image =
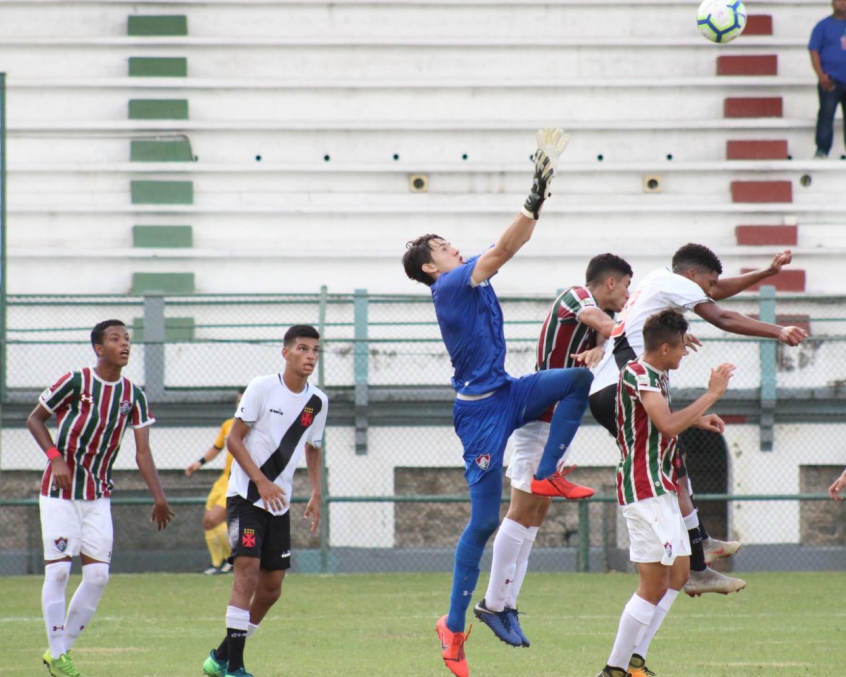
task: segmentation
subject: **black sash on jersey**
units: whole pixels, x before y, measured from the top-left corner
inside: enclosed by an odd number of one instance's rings
[[[615,339],[613,353],[618,369],[622,371],[626,364],[638,358],[629,343],[625,333]]]
[[[283,473],[288,464],[304,433],[312,424],[315,418],[322,408],[322,400],[315,394],[309,400],[294,422],[286,432],[274,453],[267,459],[260,469],[266,478],[273,482]],[[256,484],[250,480],[247,490],[247,500],[254,503],[261,498]]]

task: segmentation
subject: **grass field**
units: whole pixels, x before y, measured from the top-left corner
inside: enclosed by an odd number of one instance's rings
[[[285,581],[282,597],[246,648],[246,667],[257,677],[449,677],[439,654],[434,622],[446,611],[449,577],[443,573],[329,576],[292,575]],[[846,662],[846,572],[812,574],[756,574],[745,576],[750,586],[738,595],[679,598],[651,647],[648,665],[661,677],[840,676]],[[86,677],[200,677],[202,661],[224,632],[223,617],[231,583],[229,576],[147,574],[113,576],[93,623],[83,634],[75,650],[77,665]],[[498,642],[486,627],[476,624],[466,648],[472,677],[594,677],[607,658],[623,606],[637,585],[635,576],[619,574],[529,574],[522,598],[524,630],[534,644],[528,649],[515,649]],[[40,577],[0,578],[0,644],[3,648],[2,675],[12,677],[48,674],[40,661],[47,644],[40,609]]]

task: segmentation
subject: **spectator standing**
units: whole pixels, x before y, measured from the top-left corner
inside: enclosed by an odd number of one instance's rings
[[[814,157],[821,160],[829,156],[833,143],[833,122],[837,106],[841,105],[846,119],[846,0],[832,0],[833,14],[820,21],[813,29],[808,46],[813,67],[818,78],[818,93],[820,105],[816,125],[816,143],[817,149]],[[844,137],[846,140],[846,124],[844,124]]]

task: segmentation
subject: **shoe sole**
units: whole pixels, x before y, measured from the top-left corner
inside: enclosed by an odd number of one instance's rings
[[[691,592],[685,591],[685,595],[686,593],[690,598],[699,597],[703,594],[718,594],[727,595],[736,592],[738,593],[746,588],[745,584],[739,588],[735,590],[730,590],[726,591],[722,590],[715,590],[695,591]]]
[[[568,496],[556,491],[550,493],[546,491],[538,491],[539,487],[530,486],[531,494],[537,496],[541,496],[551,498],[563,498],[570,501],[586,500],[594,496],[595,492],[585,496],[575,497]]]

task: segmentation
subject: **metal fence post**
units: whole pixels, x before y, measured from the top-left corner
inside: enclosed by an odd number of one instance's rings
[[[368,383],[368,363],[369,359],[368,338],[368,310],[369,298],[366,289],[356,289],[354,293],[354,336],[355,340],[354,357],[355,389],[355,454],[365,456],[368,452],[368,422],[367,409],[369,400]]]
[[[320,572],[326,574],[329,569],[329,536],[330,532],[329,525],[330,513],[328,489],[326,436],[324,432],[322,443],[320,487],[321,485],[321,519],[319,527],[320,549]],[[325,336],[327,296],[328,288],[324,284],[320,289],[318,329],[325,350]],[[321,357],[318,363],[318,386],[325,392],[325,379],[324,364],[325,360]]]
[[[145,355],[144,367],[145,381],[145,392],[149,401],[160,401],[164,399],[165,390],[164,383],[165,359],[165,332],[164,295],[153,293],[144,297],[144,333]]]
[[[772,451],[774,442],[774,415],[777,397],[777,380],[776,376],[777,360],[777,341],[761,340],[759,346],[761,380],[760,445],[760,451]],[[761,286],[759,304],[759,317],[762,322],[776,323],[776,290],[773,285]]]
[[[590,529],[589,506],[588,501],[580,501],[578,508],[578,522],[579,544],[577,568],[579,572],[589,572],[590,568]]]

